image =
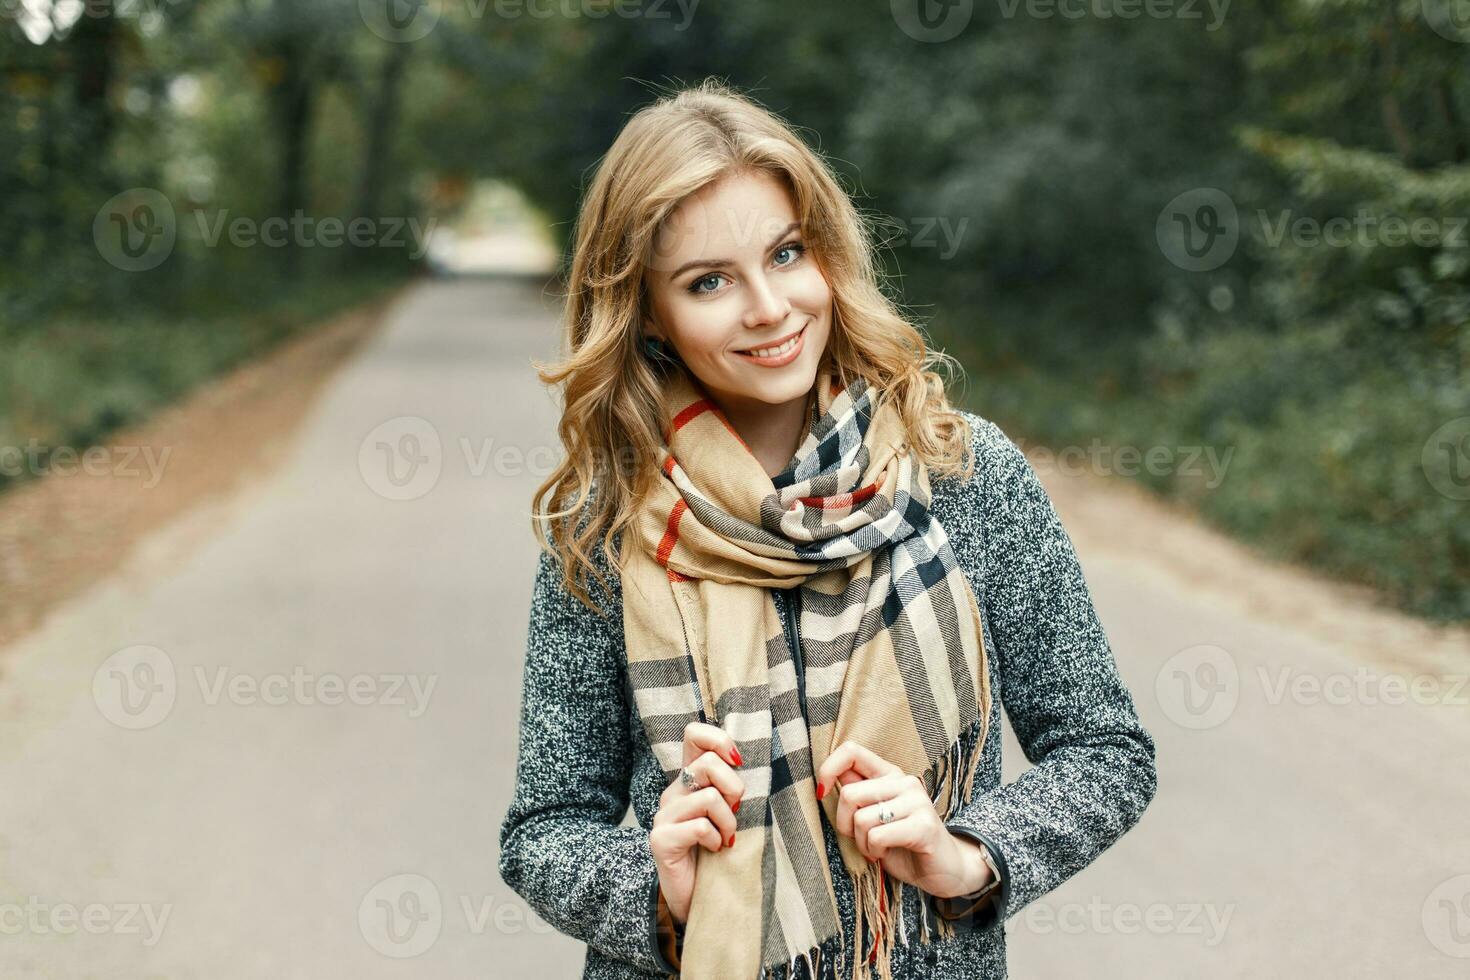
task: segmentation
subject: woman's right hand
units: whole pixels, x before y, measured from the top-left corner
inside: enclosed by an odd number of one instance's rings
[[[683,742],[683,764],[696,778],[701,788],[692,790],[678,777],[662,792],[650,835],[650,846],[659,875],[660,888],[671,913],[679,924],[687,921],[696,875],[696,845],[714,852],[733,843],[736,826],[735,814],[746,788],[743,779],[733,770],[742,763],[733,738],[718,726],[693,721],[685,727]]]

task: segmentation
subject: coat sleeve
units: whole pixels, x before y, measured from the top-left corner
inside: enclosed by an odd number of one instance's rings
[[[1108,641],[1098,619],[1073,546],[1033,468],[1020,449],[991,422],[971,416],[977,430],[977,480],[981,490],[982,610],[991,634],[992,654],[997,660],[1000,697],[1018,741],[1033,766],[1014,781],[974,798],[947,822],[951,832],[964,834],[989,848],[1002,873],[998,911],[977,921],[983,926],[1002,922],[1088,865],[1138,822],[1156,791],[1155,744],[1138,719],[1132,697],[1121,680]]]
[[[607,621],[584,606],[560,584],[560,566],[553,553],[541,552],[534,581],[520,711],[519,744],[514,796],[499,832],[499,870],[503,880],[552,926],[606,955],[658,976],[666,975],[651,929],[658,879],[646,828],[620,826],[628,809],[633,752],[620,668],[622,625],[618,609],[596,582],[590,583],[592,597],[610,614]]]

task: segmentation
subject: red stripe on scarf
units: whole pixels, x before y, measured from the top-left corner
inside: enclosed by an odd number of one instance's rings
[[[677,414],[672,421],[671,428],[665,439],[667,444],[672,445],[673,435],[697,417],[707,411],[716,416],[727,429],[746,450],[750,452],[750,448],[744,441],[720,408],[708,399],[702,399],[693,403]]]
[[[678,526],[681,516],[687,509],[687,503],[681,498],[675,504],[668,519],[665,533],[659,545],[656,557],[658,563],[667,567],[667,561],[678,539]]]
[[[797,498],[800,502],[808,506],[813,506],[828,510],[832,510],[859,505],[872,497],[878,491],[878,484],[874,483],[848,494],[825,497],[818,496]]]
[[[670,582],[681,582],[690,580],[690,578],[666,566],[666,562],[677,541],[679,519],[683,511],[688,509],[682,497],[676,504],[670,515],[667,529],[659,547],[658,558],[659,563],[665,565],[667,575]],[[671,479],[676,463],[672,455],[666,455],[661,468],[664,474]]]

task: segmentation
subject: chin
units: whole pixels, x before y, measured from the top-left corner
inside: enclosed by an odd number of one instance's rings
[[[805,397],[809,392],[816,379],[816,370],[815,365],[805,370],[794,370],[788,375],[779,379],[774,379],[755,390],[748,390],[743,393],[746,398],[774,406],[786,404],[796,399]]]

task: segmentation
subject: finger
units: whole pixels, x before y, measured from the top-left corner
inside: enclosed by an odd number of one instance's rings
[[[899,771],[868,779],[856,779],[842,787],[839,804],[839,811],[843,804],[848,804],[851,812],[875,802],[914,792],[924,792],[922,781],[912,774]]]
[[[881,799],[857,810],[853,819],[854,831],[852,835],[861,852],[871,860],[878,860],[883,855],[874,852],[873,832],[882,829],[891,828],[902,822],[908,821],[917,826],[920,822],[916,820],[910,820],[915,808],[911,797],[906,795],[888,799]],[[886,824],[881,822],[880,813],[885,806],[893,813],[892,819]],[[893,846],[891,841],[888,846]]]
[[[732,809],[718,788],[711,785],[677,799],[670,804],[676,820],[684,821],[705,817],[715,825],[721,842],[728,846],[736,832],[737,822]]]
[[[840,744],[822,763],[815,774],[817,779],[819,798],[824,798],[825,792],[832,789],[841,774],[851,770],[856,771],[856,778],[873,778],[901,770],[858,742],[850,739]],[[844,786],[853,779],[842,780]]]
[[[706,751],[685,766],[700,784],[699,789],[711,785],[718,788],[733,811],[738,811],[739,804],[745,792],[745,782],[719,754],[713,751]],[[681,778],[675,781],[680,786],[683,794],[687,795],[699,791],[684,786]]]
[[[701,722],[691,722],[685,726],[683,741],[683,763],[687,765],[705,751],[715,751],[732,766],[741,766],[742,759],[733,737],[717,726]]]
[[[709,851],[718,851],[722,846],[723,839],[717,826],[706,817],[700,816],[673,825],[681,836],[682,849],[686,851],[695,846],[702,846]]]
[[[900,772],[871,779],[855,779],[850,783],[844,785],[840,794],[834,822],[835,829],[849,836],[856,836],[853,826],[853,815],[862,808],[879,801],[892,799],[904,793],[909,787],[909,775]]]
[[[881,862],[892,848],[914,848],[922,844],[925,831],[923,822],[911,813],[886,824],[877,824],[865,830],[862,848],[872,860]]]
[[[665,862],[672,858],[683,858],[694,846],[703,846],[709,850],[718,850],[722,845],[720,833],[714,823],[704,816],[698,816],[688,820],[677,820],[670,814],[663,814],[666,820],[654,828],[650,835],[650,847],[656,859]]]

